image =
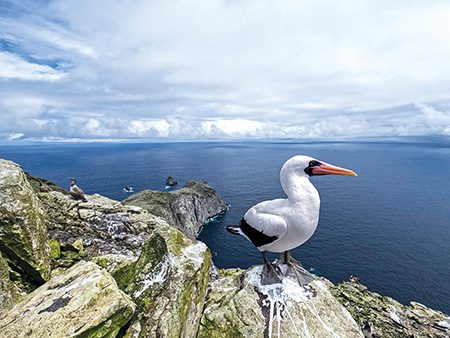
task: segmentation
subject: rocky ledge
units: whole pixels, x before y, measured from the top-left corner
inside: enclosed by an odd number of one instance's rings
[[[170,224],[180,229],[190,238],[195,238],[200,229],[210,218],[223,212],[227,209],[227,205],[217,192],[204,181],[189,181],[184,187],[178,190],[167,192],[163,192],[151,190],[145,190],[135,194],[123,201],[123,205],[132,205],[141,207],[151,213],[164,219]]]
[[[369,291],[359,283],[342,283],[336,286],[321,277],[304,289],[286,278],[281,284],[268,287],[259,285],[260,266],[245,271],[236,269],[218,270],[213,266],[210,252],[206,246],[193,238],[202,222],[227,207],[213,189],[202,182],[192,182],[179,191],[162,194],[149,192],[140,193],[123,203],[98,195],[87,196],[88,203],[74,201],[60,188],[45,180],[26,175],[19,165],[0,159],[0,337],[278,337],[363,337],[362,327],[368,325],[375,337],[446,337],[450,335],[448,318],[442,313],[416,303],[408,307]]]

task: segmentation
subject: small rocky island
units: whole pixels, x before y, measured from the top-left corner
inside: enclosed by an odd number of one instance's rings
[[[307,289],[287,281],[273,286],[262,286],[259,282],[260,265],[247,270],[231,269],[222,270],[214,267],[209,249],[195,238],[200,228],[209,218],[226,211],[227,205],[207,182],[193,181],[180,190],[169,192],[143,191],[120,202],[96,194],[87,196],[87,202],[75,201],[62,189],[48,181],[25,174],[18,164],[0,159],[0,337],[134,337],[411,337],[450,337],[450,320],[446,315],[414,302],[407,306],[372,292],[358,282],[345,282],[335,286],[324,278],[317,279]]]

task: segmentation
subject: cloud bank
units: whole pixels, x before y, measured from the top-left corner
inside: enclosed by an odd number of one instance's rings
[[[164,138],[184,139],[213,138],[302,138],[450,134],[450,3],[446,1],[421,2],[417,1],[281,1],[257,0],[237,1],[200,0],[184,1],[77,1],[61,0],[57,1],[3,1],[0,5],[0,140],[18,140],[141,139]]]

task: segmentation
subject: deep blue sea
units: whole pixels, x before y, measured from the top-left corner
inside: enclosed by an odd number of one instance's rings
[[[76,177],[80,186],[87,194],[98,193],[119,200],[128,197],[122,188],[128,184],[138,191],[145,189],[164,189],[165,178],[170,174],[182,183],[192,179],[206,179],[231,206],[227,213],[204,227],[199,237],[212,249],[215,264],[219,267],[248,267],[262,262],[259,252],[243,238],[229,234],[224,229],[225,225],[238,223],[245,211],[253,205],[263,200],[285,197],[279,182],[279,171],[284,161],[296,154],[306,154],[327,162],[352,169],[358,173],[358,177],[325,176],[313,177],[312,181],[319,191],[322,202],[318,231],[306,244],[295,250],[293,255],[307,267],[335,282],[348,279],[351,274],[358,275],[371,290],[393,297],[405,304],[414,300],[450,314],[450,140],[446,138],[406,138],[406,139],[333,142],[192,142],[105,144],[48,144],[0,146],[0,157],[15,161],[31,174],[48,179],[64,187],[69,187],[67,177]]]

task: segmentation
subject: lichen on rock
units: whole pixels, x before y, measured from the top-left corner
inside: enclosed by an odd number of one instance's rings
[[[46,216],[42,208],[42,204],[35,194],[24,173],[18,165],[12,162],[0,159],[0,250],[6,258],[21,276],[33,285],[40,285],[50,278],[50,254],[46,224]]]
[[[397,338],[418,337],[438,338],[450,337],[450,325],[446,328],[438,324],[447,321],[448,316],[439,311],[433,310],[421,304],[412,301],[410,306],[406,306],[389,297],[380,295],[374,292],[370,291],[363,285],[359,283],[343,282],[334,286],[329,282],[334,295],[347,309],[361,326],[370,325],[376,337],[399,337]]]
[[[139,259],[133,268],[128,268],[119,280],[127,293],[131,295],[138,306],[138,310],[125,337],[195,337],[202,312],[208,283],[211,265],[211,256],[209,251],[203,243],[193,241],[184,236],[180,231],[162,222],[150,239],[146,242]],[[131,281],[128,276],[132,276]]]
[[[2,332],[2,338],[39,337],[115,337],[119,331],[129,320],[133,314],[136,306],[127,295],[118,289],[115,281],[107,272],[94,263],[88,262],[80,262],[61,275],[54,278],[25,297],[10,310],[0,315],[0,332]]]
[[[220,274],[217,280],[212,283],[205,310],[202,318],[198,337],[314,337],[363,337],[360,329],[349,313],[331,294],[325,283],[319,279],[305,287],[299,286],[297,282],[288,277],[284,278],[282,283],[265,286],[261,285],[260,278],[262,267],[257,266],[245,272],[236,270],[232,273]]]

